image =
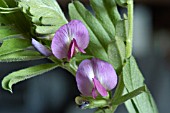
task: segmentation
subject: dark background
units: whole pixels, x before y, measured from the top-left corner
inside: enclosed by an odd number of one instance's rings
[[[149,88],[157,104],[160,113],[166,113],[170,112],[170,97],[169,99],[170,93],[170,21],[170,0],[135,0],[134,28],[134,44],[133,53],[135,56],[139,65],[139,67],[144,75],[145,79],[145,82]],[[0,113],[81,113],[91,113],[95,110],[81,110],[74,104],[74,99],[79,93],[77,89],[75,80],[73,76],[69,73],[60,68],[54,70],[39,76],[35,77],[20,83],[16,85],[14,85],[13,89],[14,93],[12,94],[3,90],[0,86]],[[0,82],[4,76],[13,71],[19,70],[19,69],[38,64],[45,62],[48,62],[48,60],[41,60],[37,61],[28,62],[10,63],[0,63]],[[67,6],[70,0],[58,0],[58,1],[66,15],[68,10]],[[117,109],[116,113],[128,113],[123,105]],[[88,0],[81,1],[88,7]]]

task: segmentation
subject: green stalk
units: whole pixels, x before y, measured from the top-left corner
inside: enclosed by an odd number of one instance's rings
[[[132,52],[132,47],[133,33],[133,0],[129,0],[127,1],[128,15],[128,30],[129,28],[128,36],[126,40],[126,45],[127,43],[126,48],[126,58],[129,58],[131,56]]]

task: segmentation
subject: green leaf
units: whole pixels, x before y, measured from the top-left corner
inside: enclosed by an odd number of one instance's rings
[[[98,20],[109,35],[111,39],[114,39],[115,37],[115,27],[114,27],[117,22],[117,21],[121,19],[120,16],[119,12],[118,12],[116,4],[114,0],[90,0],[91,5],[94,11],[95,11],[95,15]],[[112,12],[110,11],[113,10]],[[113,13],[114,15],[111,14]],[[109,7],[110,6],[112,7]]]
[[[128,20],[124,19],[126,20],[121,20],[116,23],[116,38],[118,38],[122,40],[122,41],[126,41],[126,39],[128,36]]]
[[[8,90],[12,92],[12,85],[13,85],[21,81],[28,79],[37,75],[39,75],[49,71],[56,68],[57,66],[58,68],[58,65],[53,63],[49,63],[47,64],[43,64],[31,67],[24,69],[14,72],[13,72],[5,77],[4,78],[2,81],[2,85],[3,89]]]
[[[8,14],[12,13],[17,12],[20,10],[18,7],[12,8],[6,8],[0,7],[0,14]]]
[[[139,112],[135,104],[134,103],[134,102],[131,98],[129,101],[128,99],[125,103],[125,105],[129,113],[139,113]],[[128,93],[126,88],[125,87],[124,93]]]
[[[125,85],[128,90],[129,91],[133,91],[133,90],[138,88],[144,85],[144,79],[138,67],[134,58],[135,57],[130,57],[130,58],[127,62],[123,68],[123,77],[124,83]]]
[[[36,26],[36,33],[46,35],[47,34],[51,34],[56,32],[56,30],[60,27],[58,26]]]
[[[94,56],[83,54],[77,53],[79,54],[74,55],[76,56],[74,57],[70,60],[74,60],[79,62],[80,61],[81,63],[82,60],[89,59],[93,58]]]
[[[91,54],[98,58],[105,60],[107,59],[107,55],[106,51],[107,45],[111,40],[109,36],[106,31],[97,19],[83,6],[80,2],[76,1],[70,4],[69,5],[69,14],[71,18],[72,19],[76,19],[80,20],[85,24],[88,29],[90,36],[90,41],[89,45],[87,49],[87,53]]]
[[[0,14],[0,26],[7,24],[9,24],[9,22],[5,19],[4,15],[5,16],[4,14]]]
[[[10,23],[8,19],[7,21],[7,17],[12,16],[10,14],[6,15],[4,14],[0,14],[0,25],[5,25],[11,23],[11,21]],[[0,0],[0,7],[4,8],[8,8],[9,7],[7,3],[5,2],[8,2],[4,0]],[[12,5],[14,1],[11,1],[11,3]]]
[[[131,92],[124,95],[119,98],[113,100],[113,104],[115,105],[119,105],[130,99],[132,99],[132,98],[137,96],[142,93],[147,91],[147,90],[146,86],[143,86]]]
[[[7,7],[8,6],[5,1],[6,0],[0,0],[0,7]]]
[[[115,40],[117,41],[112,41],[108,46],[108,53],[109,63],[111,63],[115,69],[115,70],[120,71],[120,69],[121,69],[125,59],[125,45],[123,41],[119,39]]]
[[[19,51],[14,53],[8,54],[1,56],[0,57],[0,62],[11,62],[26,61],[35,60],[44,58],[46,58],[39,53],[39,52],[32,50],[22,50],[24,51]]]
[[[4,40],[2,46],[0,48],[0,56],[5,55],[11,53],[13,53],[19,51],[24,50],[29,47],[31,46],[31,41],[27,39],[14,38],[10,39]]]
[[[0,26],[0,42],[4,40],[5,39],[12,37],[13,38],[19,35],[21,35],[21,33],[17,28],[16,30],[16,26]]]
[[[18,3],[19,3],[18,5],[28,17],[36,26],[35,33],[42,34],[50,34],[55,33],[56,30],[63,25],[67,23],[67,21],[57,2],[56,0],[24,0],[19,0]]]
[[[128,92],[131,92],[144,85],[144,79],[138,67],[134,58],[132,57],[130,57],[130,58],[127,62],[123,68],[123,78],[125,86],[126,87]],[[151,95],[147,89],[148,93],[143,93],[139,95],[134,98],[133,99],[134,103],[137,108],[139,112],[140,113],[158,113],[157,107],[156,106]]]
[[[17,6],[17,2],[16,4],[15,0],[0,0],[0,9],[12,11],[13,10],[17,10],[17,12],[13,13],[5,14],[0,14],[0,41],[2,41],[4,39],[8,38],[12,38],[22,34],[24,38],[29,38],[29,35],[24,35],[27,34],[30,30],[30,25],[29,23],[23,14],[20,10],[18,10],[19,8]]]
[[[4,14],[0,14],[0,26],[8,23],[9,22],[5,19],[5,15]],[[0,7],[7,7],[7,5],[5,1],[4,0],[0,0]]]
[[[111,39],[106,31],[98,20],[83,6],[80,2],[76,1],[70,4],[70,6],[71,7],[70,10],[71,10],[70,13],[72,13],[73,7],[74,7],[76,11],[74,13],[78,12],[77,13],[82,17],[80,18],[73,17],[74,15],[72,17],[72,14],[70,14],[71,18],[74,19],[79,19],[83,21],[89,28],[94,34],[106,50],[107,46],[107,45],[111,40]]]
[[[121,20],[117,21],[116,25],[116,29],[115,40],[111,42],[108,46],[108,55],[109,61],[113,66],[116,70],[121,71],[122,67],[122,66],[124,63],[124,61],[126,57],[126,49],[124,41],[126,40],[127,34],[126,30],[127,28],[127,20]]]

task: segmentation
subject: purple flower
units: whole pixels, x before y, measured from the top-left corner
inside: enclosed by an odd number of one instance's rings
[[[47,57],[51,55],[52,55],[52,53],[47,47],[43,45],[39,42],[32,38],[32,44],[39,52],[45,56],[47,56]]]
[[[77,20],[73,20],[69,22],[70,23],[64,25],[57,30],[53,39],[52,42],[51,47],[53,55],[59,59],[67,58],[69,61],[71,57],[72,58],[75,53],[79,51],[80,52],[85,53],[84,49],[87,48],[89,41],[89,36],[88,31],[85,26],[81,21]]]
[[[76,75],[76,80],[79,91],[85,96],[93,96],[91,97],[96,98],[99,93],[102,96],[106,96],[108,95],[107,91],[111,90],[116,86],[117,82],[117,76],[115,71],[111,64],[108,63],[104,61],[94,58],[91,60],[87,60],[87,59],[82,61],[79,66]]]

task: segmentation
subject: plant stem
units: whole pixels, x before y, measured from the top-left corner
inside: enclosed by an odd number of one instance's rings
[[[126,48],[126,58],[129,58],[131,56],[132,52],[132,47],[133,33],[133,0],[129,0],[127,1],[128,13],[128,30],[129,28],[128,36],[126,40],[126,45],[127,43]]]

